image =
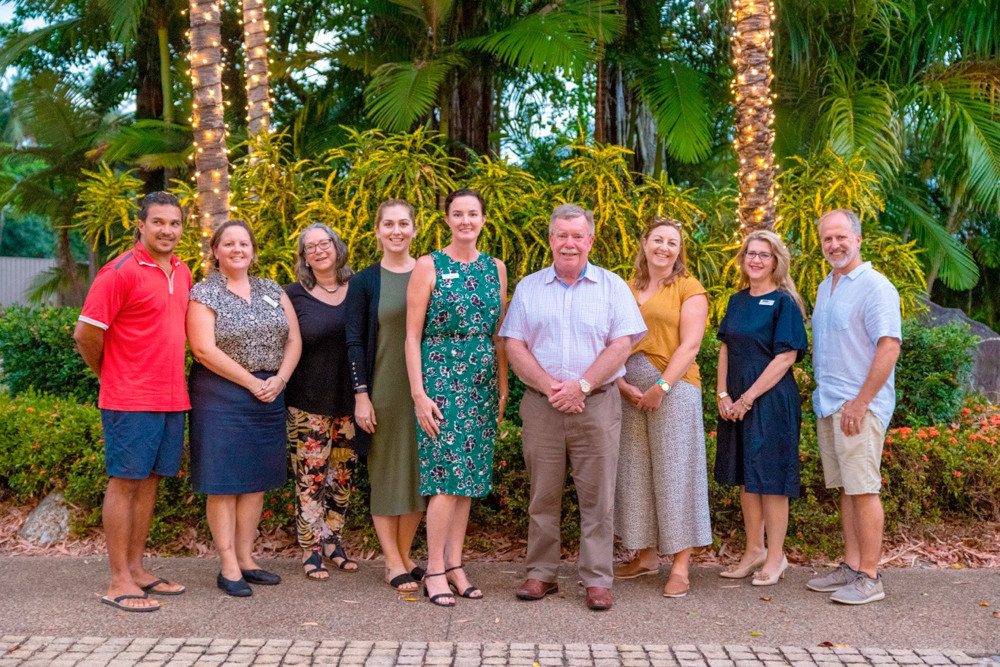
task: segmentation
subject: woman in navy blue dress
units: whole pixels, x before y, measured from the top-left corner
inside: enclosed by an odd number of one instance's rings
[[[718,366],[718,399],[719,417],[715,478],[719,483],[740,486],[747,547],[738,565],[719,574],[728,578],[743,578],[756,570],[752,584],[760,586],[776,584],[789,564],[782,550],[788,523],[788,498],[799,496],[799,440],[801,401],[791,367],[807,350],[802,301],[789,274],[790,256],[781,239],[775,233],[761,230],[748,234],[736,258],[741,270],[740,290],[730,299],[717,336],[721,342]]]

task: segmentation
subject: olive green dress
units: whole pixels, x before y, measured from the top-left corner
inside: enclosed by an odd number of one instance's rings
[[[372,516],[394,516],[424,511],[426,502],[419,492],[419,474],[414,407],[408,383],[404,352],[406,309],[406,294],[411,272],[397,273],[381,268],[378,314],[378,329],[374,375],[372,379],[371,399],[377,422],[368,456],[368,466],[371,489],[370,505]]]

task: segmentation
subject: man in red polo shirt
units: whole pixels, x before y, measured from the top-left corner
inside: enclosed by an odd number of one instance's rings
[[[105,446],[105,462],[109,479],[103,506],[103,518],[112,579],[102,602],[127,612],[150,612],[160,609],[160,603],[148,595],[181,595],[185,587],[153,575],[144,568],[143,558],[160,478],[178,474],[183,443],[186,412],[190,407],[185,379],[185,317],[192,280],[190,269],[172,254],[183,232],[183,214],[177,197],[163,191],[145,196],[138,215],[136,246],[104,265],[91,286],[74,333],[81,357],[100,379],[99,397]]]

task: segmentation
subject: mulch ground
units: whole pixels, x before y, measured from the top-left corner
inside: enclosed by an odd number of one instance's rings
[[[1000,568],[1000,523],[976,523],[944,522],[917,533],[903,533],[887,536],[882,562],[883,567],[978,568]],[[48,547],[37,546],[19,536],[20,528],[34,507],[0,501],[0,555],[67,556],[101,555],[106,552],[103,531],[98,528],[89,529],[85,534]],[[491,545],[489,550],[467,549],[467,560],[523,562],[527,539],[514,537],[501,532],[477,528],[475,543]],[[215,557],[212,547],[192,527],[185,535],[166,546],[149,552],[152,556],[172,556]],[[300,555],[293,532],[281,528],[261,533],[256,545],[261,556],[296,557]],[[735,561],[740,552],[730,550],[725,542],[719,550],[704,548],[694,556],[694,562],[701,565],[727,565]],[[360,542],[356,536],[347,535],[344,546],[354,558],[373,559],[380,557],[380,552]],[[826,565],[826,559],[810,558],[793,550],[788,550],[788,560],[796,565]]]

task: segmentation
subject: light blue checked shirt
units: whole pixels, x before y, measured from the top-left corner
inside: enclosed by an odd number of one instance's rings
[[[893,337],[902,340],[900,298],[894,285],[869,262],[865,262],[838,280],[832,292],[832,271],[819,286],[812,319],[814,373],[817,387],[813,394],[814,410],[819,417],[831,416],[847,401],[856,398],[868,374],[878,341],[881,337]],[[868,406],[886,429],[895,407],[894,370]]]
[[[501,337],[522,340],[542,368],[557,381],[574,380],[580,378],[612,340],[629,335],[633,346],[645,335],[647,329],[634,298],[626,283],[616,274],[588,263],[578,280],[568,287],[558,277],[552,266],[526,276],[518,284],[499,333]],[[622,366],[611,379],[623,376],[626,370]]]

